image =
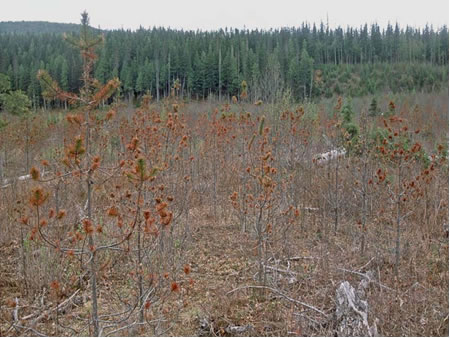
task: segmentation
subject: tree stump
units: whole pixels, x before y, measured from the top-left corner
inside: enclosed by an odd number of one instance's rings
[[[348,281],[345,281],[340,284],[336,291],[336,310],[335,314],[336,324],[336,332],[337,336],[367,336],[371,337],[379,335],[377,333],[376,323],[371,327],[369,326],[368,317],[369,307],[366,299],[365,291],[369,284],[371,279],[370,273],[368,273],[365,278],[361,281],[356,290]]]

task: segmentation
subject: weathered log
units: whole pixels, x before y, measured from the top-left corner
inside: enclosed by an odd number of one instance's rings
[[[377,336],[376,319],[373,326],[371,327],[368,320],[369,306],[367,301],[365,300],[366,296],[365,292],[370,283],[371,277],[369,272],[361,281],[356,290],[348,281],[345,281],[340,284],[336,291],[336,309],[335,314],[336,326],[336,336],[368,336],[370,337]]]

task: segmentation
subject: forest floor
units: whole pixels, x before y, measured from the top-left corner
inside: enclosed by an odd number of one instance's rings
[[[279,295],[267,293],[260,290],[248,288],[257,285],[257,257],[256,240],[241,232],[238,225],[231,222],[226,218],[221,222],[215,223],[211,217],[198,217],[194,222],[192,248],[189,252],[188,257],[192,267],[192,277],[195,283],[187,304],[180,315],[180,323],[173,333],[177,335],[190,336],[194,335],[219,336],[237,335],[230,329],[234,326],[241,327],[245,336],[259,336],[264,335],[277,336],[291,334],[302,334],[296,326],[296,333],[286,326],[288,319],[284,317],[286,307]]]
[[[291,240],[299,245],[291,248],[291,257],[295,259],[287,263],[289,273],[268,274],[268,284],[273,290],[252,288],[258,286],[257,275],[257,240],[246,233],[241,232],[239,226],[228,217],[219,217],[221,221],[215,223],[210,215],[205,217],[200,215],[193,220],[192,245],[187,257],[192,267],[192,277],[195,283],[185,308],[181,310],[180,317],[173,334],[184,336],[202,335],[207,336],[275,336],[324,335],[333,331],[330,325],[335,309],[335,290],[344,276],[343,272],[330,267],[341,264],[347,267],[353,263],[357,264],[361,259],[353,260],[346,256],[341,246],[350,244],[338,243],[342,240],[338,238],[326,243],[319,244],[323,234],[318,231],[312,235],[297,228],[292,231]],[[327,317],[321,315],[307,307],[301,306],[295,301],[301,301],[325,313]],[[344,279],[359,282],[360,278],[349,275]],[[281,270],[285,270],[285,261],[278,265]],[[296,295],[296,299],[288,299],[287,294]],[[239,327],[243,332],[233,331],[232,327]],[[277,265],[273,261],[267,265]]]
[[[191,226],[191,238],[183,256],[183,262],[191,266],[189,277],[194,282],[188,287],[183,284],[178,295],[170,296],[168,304],[177,309],[160,331],[168,328],[164,335],[185,336],[308,336],[315,335],[330,336],[334,335],[333,315],[336,310],[336,290],[342,281],[349,281],[355,288],[361,280],[361,274],[370,270],[376,274],[376,281],[370,285],[367,295],[369,306],[369,323],[378,322],[378,332],[382,335],[448,335],[448,243],[445,238],[440,243],[431,243],[429,247],[418,247],[406,254],[398,278],[393,273],[393,260],[389,254],[376,257],[374,248],[369,248],[367,255],[360,255],[356,225],[342,223],[337,235],[321,232],[323,225],[312,215],[306,216],[305,223],[308,228],[294,227],[291,232],[289,254],[278,262],[270,261],[266,264],[289,272],[272,273],[268,271],[267,284],[271,289],[257,289],[257,240],[252,235],[242,232],[239,226],[227,212],[218,212],[219,221],[215,222],[210,208],[195,208],[190,210]],[[28,302],[21,293],[24,289],[20,271],[20,247],[16,239],[0,246],[0,297],[1,303],[0,336],[31,335],[36,336],[36,332],[51,335],[71,335],[70,330],[56,329],[54,312],[41,318],[39,322],[32,326],[36,331],[26,329],[34,319],[18,322],[26,328],[11,328],[15,305],[8,303],[19,298],[19,319],[34,313],[41,314],[55,306],[48,291],[44,306],[37,312],[43,297],[38,295]],[[79,334],[87,334],[79,319],[89,317],[89,289],[85,288],[76,296],[84,299],[84,305],[74,306],[69,310],[60,314],[60,322],[80,330]],[[119,288],[131,290],[128,279],[110,275],[102,280],[100,287],[100,313],[111,313],[112,308],[121,309],[120,304],[108,303],[108,288],[120,284]],[[143,336],[154,335],[153,331],[143,326],[142,330],[123,330],[118,335]],[[426,266],[426,270],[417,268]]]
[[[349,236],[338,232],[337,237],[329,233],[327,241],[312,223],[309,230],[294,229],[290,240],[298,245],[292,248],[291,257],[298,257],[287,264],[290,273],[268,274],[268,284],[273,290],[251,288],[258,285],[257,274],[256,239],[240,231],[239,226],[228,217],[222,217],[220,222],[214,222],[210,212],[192,210],[191,240],[183,259],[191,266],[190,277],[194,283],[188,288],[182,288],[178,300],[180,305],[165,335],[184,336],[270,336],[333,335],[333,314],[336,308],[335,299],[336,289],[342,281],[347,280],[356,287],[361,279],[357,274],[372,269],[377,273],[377,281],[369,288],[368,299],[370,309],[369,322],[373,323],[377,317],[379,333],[383,335],[399,334],[412,335],[428,332],[440,335],[448,333],[448,297],[444,297],[446,286],[448,292],[448,269],[440,261],[448,260],[448,246],[442,245],[440,257],[422,279],[412,280],[406,269],[399,279],[393,277],[393,266],[390,261],[378,261],[373,256],[358,256],[357,241],[349,240]],[[3,315],[11,316],[0,322],[0,335],[36,335],[38,331],[53,335],[70,335],[70,331],[56,330],[54,315],[47,316],[34,326],[37,331],[10,327],[14,306],[5,301],[20,298],[23,284],[18,275],[18,261],[10,258],[20,256],[18,243],[14,241],[0,247],[1,262],[0,267],[0,295]],[[61,321],[76,328],[70,317],[87,315],[86,305],[61,314]],[[20,319],[32,312],[39,306],[35,302],[27,307],[21,299],[19,311]],[[149,335],[154,334],[144,328],[140,331],[124,330],[118,335]],[[110,312],[111,304],[101,303],[100,312]],[[83,290],[83,298],[89,298],[89,290]],[[278,268],[286,269],[286,260]],[[45,310],[55,305],[48,302]],[[422,264],[417,256],[415,264]],[[30,321],[22,323],[26,328]],[[410,264],[404,268],[411,269]]]
[[[190,244],[184,257],[191,267],[190,278],[194,281],[188,291],[182,288],[180,296],[184,304],[179,310],[168,334],[178,336],[227,336],[240,334],[229,330],[232,326],[246,327],[242,335],[249,336],[271,335],[269,336],[297,335],[301,334],[301,328],[294,324],[287,328],[287,322],[298,322],[294,317],[285,318],[287,311],[293,316],[295,306],[286,302],[277,294],[246,288],[258,285],[256,274],[257,270],[256,257],[256,240],[241,232],[238,225],[225,218],[222,222],[215,222],[208,212],[193,213]],[[9,324],[13,318],[14,304],[4,304],[6,300],[11,300],[22,297],[21,292],[24,288],[18,269],[20,253],[20,247],[16,240],[0,247],[0,254],[4,259],[0,267],[0,298],[2,299],[3,311],[11,317],[0,323],[1,335],[36,335],[37,331],[53,335],[65,333],[55,330],[55,320],[54,315],[45,316],[34,328],[38,331],[14,329]],[[29,305],[25,305],[26,301],[19,300],[19,318],[23,318],[34,311],[28,308],[37,308],[39,299],[35,299]],[[86,313],[86,306],[72,307],[69,315],[83,317]],[[302,288],[312,296],[311,289],[306,290],[304,282],[310,278],[302,277],[300,281],[295,279],[296,288]],[[69,318],[65,318],[67,313],[61,313],[60,322],[77,328]],[[145,329],[139,332],[127,330],[121,333],[127,335],[149,335]],[[77,297],[89,299],[89,289],[84,289]],[[100,312],[110,312],[111,304],[104,308],[100,305]],[[55,305],[50,300],[44,308],[48,309]],[[111,275],[108,283],[119,281]],[[310,269],[304,264],[305,271]],[[303,250],[302,255],[309,256]],[[107,282],[102,282],[104,288]],[[321,307],[325,304],[314,305]]]

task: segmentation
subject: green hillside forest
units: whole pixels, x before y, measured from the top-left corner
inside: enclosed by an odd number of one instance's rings
[[[427,26],[421,29],[391,25],[382,28],[378,24],[332,29],[322,22],[318,25],[303,24],[299,27],[264,30],[241,30],[225,28],[218,31],[188,31],[160,28],[104,31],[105,46],[99,53],[95,68],[95,76],[102,83],[115,76],[121,80],[121,95],[129,100],[139,98],[148,91],[156,100],[169,95],[172,84],[178,82],[181,96],[185,98],[202,99],[213,97],[220,99],[229,99],[240,94],[242,80],[246,81],[249,87],[248,94],[250,101],[274,102],[287,90],[296,101],[310,100],[337,95],[344,95],[354,97],[378,93],[412,91],[428,92],[448,87],[449,34],[446,26],[437,29]],[[21,90],[28,95],[35,108],[44,105],[62,106],[63,102],[44,102],[36,75],[38,69],[44,69],[68,91],[76,91],[81,85],[81,58],[75,49],[67,49],[62,34],[79,34],[79,25],[42,22],[0,22],[0,73],[6,74],[11,81],[12,90]]]

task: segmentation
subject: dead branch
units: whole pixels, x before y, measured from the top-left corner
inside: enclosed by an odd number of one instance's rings
[[[346,272],[355,274],[365,278],[368,278],[367,274],[362,273],[355,271],[350,270],[342,268],[335,268],[338,270]],[[378,285],[383,288],[393,292],[397,293],[397,290],[393,289],[378,282],[374,280],[369,278],[369,282],[374,283]]]
[[[227,293],[226,295],[228,295],[235,292],[240,290],[252,288],[257,289],[266,289],[281,296],[291,302],[301,305],[318,313],[322,315],[328,319],[328,315],[315,307],[305,303],[297,300],[290,297],[278,290],[270,287],[264,286],[242,286],[244,287],[239,287],[228,292]]]
[[[31,324],[31,328],[32,327],[41,319],[47,316],[51,313],[57,310],[59,311],[65,308],[72,299],[77,295],[80,290],[81,289],[77,289],[71,296],[57,306],[54,307],[48,310],[43,312],[38,312],[24,317],[20,320],[28,320],[38,316]],[[38,314],[41,313],[40,315]]]

